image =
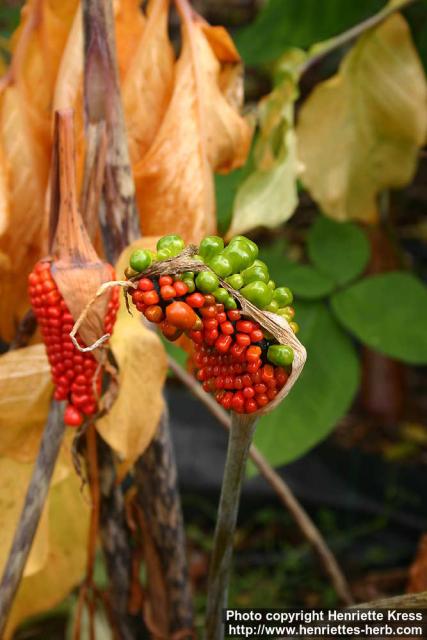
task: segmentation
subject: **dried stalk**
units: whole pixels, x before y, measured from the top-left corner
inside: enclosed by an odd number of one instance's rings
[[[377,13],[339,35],[328,40],[315,45],[315,50],[300,67],[299,72],[300,76],[322,59],[330,53],[348,44],[366,32],[374,28],[383,22],[390,16],[397,11],[401,11],[419,0],[403,0],[402,4],[394,3],[389,3]]]
[[[50,408],[47,422],[42,437],[39,451],[28,488],[24,504],[0,585],[0,637],[2,637],[13,602],[23,574],[33,541],[44,507],[56,461],[63,438],[65,427],[63,420],[63,405],[53,400]]]
[[[115,626],[121,640],[133,640],[144,637],[144,627],[141,615],[134,615],[129,612],[129,603],[131,594],[132,550],[131,533],[127,525],[123,491],[117,484],[113,453],[111,449],[98,434],[97,439],[97,449],[100,486],[100,536],[111,588],[111,611]]]
[[[115,47],[112,9],[110,0],[85,0],[83,4],[85,40],[85,109],[88,121],[93,127],[105,120],[107,135],[103,200],[98,210],[105,251],[110,261],[115,262],[123,249],[140,235],[133,180],[127,145],[127,140],[119,87]],[[192,614],[185,554],[184,534],[172,447],[165,414],[153,441],[137,464],[139,470],[136,476],[137,489],[144,507],[144,516],[151,529],[151,533],[162,563],[170,601],[173,605],[172,622],[173,628],[186,629],[192,627]],[[146,496],[147,487],[150,486],[152,459],[160,459],[160,467],[155,466],[159,485],[154,487],[151,497]],[[163,514],[163,526],[174,533],[174,544],[168,539],[163,537],[163,529],[156,520]],[[101,512],[101,531],[105,551],[108,538],[103,532],[110,521],[106,512],[104,525]],[[113,467],[109,471],[107,463],[104,471],[107,485],[108,476],[113,474]],[[92,161],[92,166],[97,167],[95,174],[99,176],[99,165]],[[103,501],[107,501],[108,495],[104,494]],[[170,574],[174,579],[167,579]]]
[[[156,436],[144,454],[140,457],[135,466],[135,479],[138,490],[137,499],[141,507],[162,567],[168,600],[168,610],[166,614],[169,619],[169,628],[171,637],[175,634],[182,640],[192,637],[193,619],[192,601],[188,575],[183,520],[177,484],[177,475],[173,449],[169,431],[169,415],[164,411]]]
[[[205,640],[221,640],[224,636],[224,629],[222,617],[223,608],[227,606],[229,577],[230,573],[234,534],[236,525],[242,484],[244,476],[247,457],[255,429],[256,419],[253,415],[240,415],[232,412],[231,427],[217,518],[209,574],[205,628]]]
[[[286,507],[300,529],[303,535],[311,545],[317,554],[326,574],[329,576],[339,598],[346,605],[352,604],[353,599],[349,585],[332,552],[321,533],[297,499],[288,485],[268,462],[256,446],[252,444],[249,450],[249,455],[261,474],[275,492],[282,503]],[[169,357],[168,362],[170,368],[177,377],[209,410],[228,431],[231,427],[231,416],[216,402],[212,396],[206,393],[192,375],[186,372],[173,358]]]

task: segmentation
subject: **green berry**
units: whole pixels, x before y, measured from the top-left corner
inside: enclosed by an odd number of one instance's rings
[[[259,308],[263,309],[271,303],[273,296],[272,290],[268,287],[266,283],[261,281],[255,281],[251,282],[241,289],[241,294],[247,299]]]
[[[166,235],[159,239],[157,243],[157,249],[159,253],[164,249],[170,250],[170,256],[175,256],[179,254],[183,250],[185,246],[184,240],[178,235]]]
[[[238,241],[229,244],[224,251],[224,255],[226,255],[229,259],[233,269],[233,273],[237,273],[250,266],[253,262],[253,256],[249,247],[245,243]]]
[[[252,266],[244,270],[241,274],[243,278],[245,284],[249,284],[251,282],[257,281],[261,281],[267,284],[269,281],[269,273],[266,265],[262,266],[257,264],[257,265],[253,264]],[[269,287],[270,291],[272,289]]]
[[[268,360],[272,363],[278,366],[285,367],[291,365],[293,361],[294,357],[294,353],[292,347],[285,345],[278,345],[272,345],[268,348],[267,355]]]
[[[276,287],[276,284],[274,280],[269,280],[267,284],[269,288],[273,290],[273,292]]]
[[[278,314],[279,315],[283,317],[289,322],[294,318],[295,312],[293,308],[288,306],[284,307],[280,307],[277,312]],[[275,301],[273,297],[273,302]]]
[[[148,268],[151,265],[152,259],[150,255],[147,250],[141,249],[137,249],[131,254],[130,259],[130,267],[136,271],[141,272]]]
[[[194,279],[190,278],[182,278],[183,281],[187,286],[190,294],[194,292],[196,288],[195,284]]]
[[[210,267],[219,277],[224,278],[229,275],[233,272],[233,268],[230,261],[227,256],[222,253],[219,253],[208,260],[208,264]]]
[[[227,290],[221,287],[212,292],[214,293],[213,294],[218,303],[225,304],[225,302],[229,299],[230,295]]]
[[[204,293],[211,293],[216,290],[219,286],[219,280],[217,275],[211,271],[200,271],[196,277],[195,282],[198,290]]]
[[[265,310],[270,312],[277,313],[279,306],[276,300],[273,299],[269,304],[269,305],[265,307]]]
[[[259,250],[257,244],[245,236],[240,235],[232,238],[229,244],[231,245],[232,244],[236,242],[241,242],[245,244],[248,248],[249,249],[254,260],[257,258]]]
[[[244,282],[243,278],[241,274],[234,274],[226,278],[226,282],[233,288],[236,290],[238,290],[242,288],[244,284]]]
[[[280,307],[288,306],[292,303],[293,299],[293,295],[290,289],[286,287],[279,287],[275,289],[273,296],[274,298],[278,302]]]
[[[194,279],[195,273],[191,271],[186,271],[188,272],[183,272],[182,276],[184,280],[185,279]]]
[[[225,308],[228,310],[237,309],[237,304],[233,297],[229,294],[227,298],[224,303],[223,302]]]
[[[217,236],[207,236],[201,241],[199,248],[199,253],[205,261],[209,261],[210,258],[221,252],[224,248],[224,243],[223,239]]]
[[[166,248],[159,250],[157,254],[158,260],[161,261],[168,259],[172,257],[172,254],[170,250]]]

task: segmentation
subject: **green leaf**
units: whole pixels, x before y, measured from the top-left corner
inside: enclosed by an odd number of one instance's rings
[[[331,293],[335,288],[335,283],[329,276],[320,272],[310,265],[303,265],[290,261],[285,252],[285,245],[282,241],[278,241],[269,246],[260,248],[260,259],[267,263],[269,269],[270,275],[275,282],[277,286],[288,286],[292,291],[296,297],[310,300],[322,298]]]
[[[427,131],[427,84],[422,66],[413,44],[407,23],[401,15],[395,14],[374,29],[365,33],[342,61],[338,74],[324,82],[318,84],[300,110],[297,131],[299,156],[304,168],[300,178],[325,214],[337,220],[357,220],[376,222],[378,218],[377,196],[383,189],[404,186],[412,179],[418,162],[419,150],[424,144]]]
[[[309,300],[319,299],[324,297],[331,293],[335,288],[334,281],[328,276],[318,271],[313,267],[309,265],[302,265],[289,262],[284,267],[284,284],[292,290],[296,297]]]
[[[255,443],[274,466],[288,463],[301,456],[327,436],[348,409],[358,388],[359,378],[358,358],[350,340],[341,329],[329,311],[323,303],[307,303],[298,302],[296,306],[297,313],[296,318],[302,329],[298,336],[307,349],[307,362],[300,378],[287,398],[270,414],[261,419],[256,434]]]
[[[253,23],[236,34],[236,40],[237,46],[246,64],[256,65],[276,60],[287,47],[300,47],[307,48],[318,41],[327,39],[336,35],[372,15],[386,3],[382,0],[359,0],[355,2],[339,0],[323,0],[319,9],[319,0],[268,0]]]
[[[346,289],[335,294],[332,298],[332,307],[339,321],[361,341],[370,347],[391,357],[413,364],[427,364],[427,333],[426,329],[427,307],[427,287],[413,275],[405,272],[393,272],[367,278]]]
[[[307,240],[307,248],[310,259],[320,272],[330,276],[337,284],[342,285],[352,280],[362,273],[368,261],[370,252],[369,242],[361,229],[352,223],[337,223],[323,216],[318,216],[308,233]]]

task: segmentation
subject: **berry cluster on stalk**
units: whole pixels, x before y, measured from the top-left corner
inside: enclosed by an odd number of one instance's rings
[[[90,416],[96,413],[101,389],[102,370],[91,352],[82,353],[74,345],[69,335],[74,325],[74,320],[52,276],[50,261],[39,261],[29,276],[29,293],[31,304],[40,327],[48,358],[55,387],[54,398],[59,401],[68,400],[64,415],[64,421],[68,426],[77,427],[82,424],[85,416]],[[105,333],[111,333],[115,320],[119,304],[118,291],[113,289],[104,322]],[[79,345],[84,346],[78,333],[76,337]]]
[[[128,278],[136,278],[138,288],[129,291],[136,308],[149,320],[157,324],[165,337],[172,341],[177,340],[184,332],[194,343],[193,365],[205,391],[210,392],[223,407],[241,413],[255,413],[273,400],[286,383],[291,371],[294,354],[291,346],[280,344],[255,321],[244,316],[237,300],[220,282],[220,278],[261,309],[276,313],[289,320],[294,333],[299,329],[293,321],[292,293],[285,287],[279,287],[270,279],[267,266],[257,258],[258,246],[243,236],[235,237],[226,248],[221,238],[211,236],[203,240],[195,257],[209,266],[210,270],[144,278],[143,272],[155,261],[175,257],[184,249],[184,241],[178,236],[165,236],[158,241],[157,254],[144,250],[137,250],[131,255],[129,267],[125,273]]]

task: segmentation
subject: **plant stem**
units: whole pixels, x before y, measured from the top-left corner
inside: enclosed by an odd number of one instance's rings
[[[337,36],[323,42],[318,43],[312,50],[312,55],[308,58],[301,66],[299,70],[300,77],[310,68],[334,50],[338,49],[351,42],[367,31],[378,25],[394,13],[404,9],[418,0],[402,0],[401,5],[388,5],[374,15],[342,33]]]
[[[206,618],[206,640],[221,640],[224,636],[222,613],[223,608],[227,606],[228,594],[228,586],[231,564],[234,534],[237,520],[242,483],[245,471],[246,463],[256,424],[256,419],[250,415],[237,414],[233,412],[226,460],[214,539],[209,575]]]
[[[337,594],[344,604],[348,605],[352,604],[353,599],[349,585],[332,552],[321,533],[297,499],[289,486],[268,462],[256,446],[252,444],[249,450],[249,455],[261,474],[275,492],[283,504],[287,509],[299,527],[303,535],[312,546],[324,568],[325,572],[329,576]],[[231,429],[231,417],[211,396],[205,392],[195,378],[184,370],[170,355],[168,359],[169,366],[178,379],[200,400],[226,429]]]
[[[23,509],[18,524],[0,585],[0,637],[2,637],[11,607],[18,589],[44,507],[56,461],[63,438],[65,427],[63,419],[63,404],[53,400],[50,409],[46,426],[43,433],[39,450],[27,492]]]

